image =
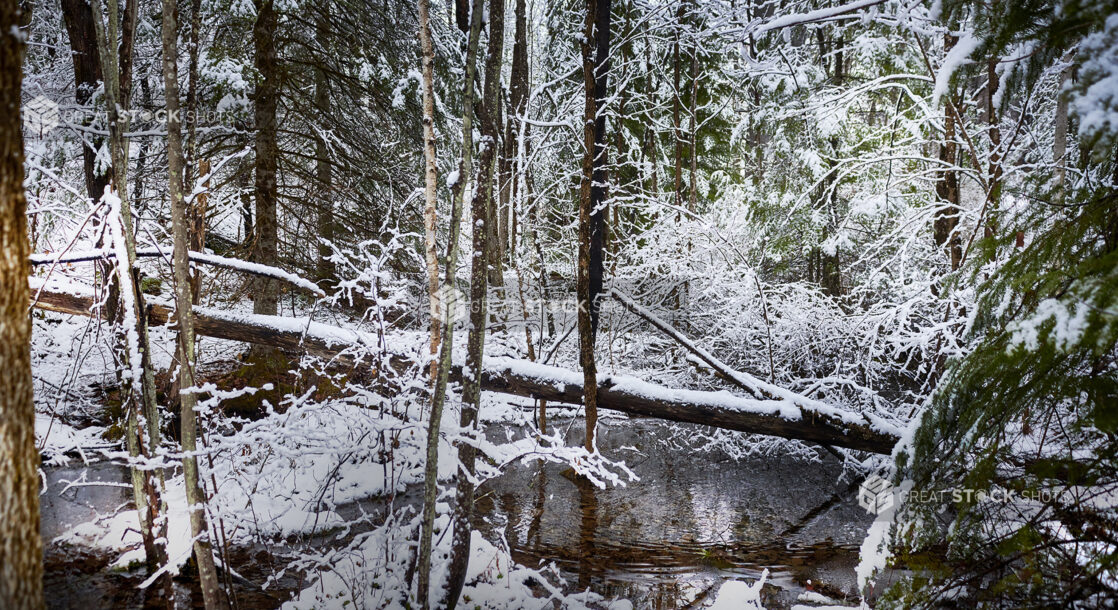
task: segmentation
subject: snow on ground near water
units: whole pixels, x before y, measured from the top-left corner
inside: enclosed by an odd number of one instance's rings
[[[144,561],[144,552],[137,513],[134,509],[103,516],[93,521],[76,525],[57,537],[56,541],[121,553],[107,569],[125,568]],[[181,476],[168,481],[165,497],[168,505],[167,547],[169,560],[168,572],[176,575],[190,556],[192,542],[184,487]]]
[[[762,609],[760,596],[764,583],[768,576],[767,568],[758,580],[751,584],[741,581],[728,581],[722,584],[716,596],[714,604],[709,606],[709,610],[737,610]]]
[[[65,423],[56,417],[41,413],[36,413],[35,426],[36,442],[41,454],[44,458],[44,465],[54,466],[67,464],[71,459],[65,454],[69,452],[77,453],[80,458],[87,462],[98,458],[97,448],[109,446],[102,438],[103,429],[96,427],[79,429]]]

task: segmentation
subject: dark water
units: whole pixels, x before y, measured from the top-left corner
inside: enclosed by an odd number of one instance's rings
[[[764,596],[767,607],[789,607],[808,586],[837,600],[855,602],[857,550],[872,519],[856,504],[850,484],[840,480],[841,464],[821,450],[822,461],[812,462],[777,456],[735,461],[718,452],[700,453],[687,445],[687,427],[671,426],[650,420],[616,420],[602,423],[598,444],[605,455],[625,461],[641,480],[600,490],[555,464],[517,464],[479,490],[476,526],[491,539],[505,538],[517,562],[531,566],[555,562],[571,591],[590,589],[605,596],[629,599],[638,608],[702,607],[727,579],[756,580],[766,568],[770,574]],[[48,488],[41,498],[43,536],[48,541],[69,527],[115,511],[131,500],[125,469],[103,463],[44,469]],[[53,544],[47,554],[48,598],[53,608],[142,607],[145,601],[133,590],[143,574],[105,572],[110,558]],[[269,571],[251,551],[240,549],[234,565],[251,580],[254,565],[262,583]],[[280,603],[280,592],[257,596],[249,583],[243,583],[244,607],[274,607]],[[578,444],[583,433],[579,422],[555,422],[568,430],[568,443]],[[188,606],[200,601],[185,578],[176,594],[189,598]],[[65,480],[76,480],[84,475],[87,481],[107,484],[66,488]],[[492,427],[487,431],[495,440],[507,438],[504,428]],[[360,503],[363,510],[375,509],[376,501]]]
[[[677,608],[704,602],[727,579],[756,580],[767,567],[772,587],[766,588],[766,606],[790,606],[811,581],[811,588],[840,601],[857,599],[855,574],[859,547],[873,518],[857,505],[850,484],[839,481],[842,465],[826,453],[822,462],[800,461],[785,457],[759,457],[736,462],[719,453],[697,453],[686,446],[666,449],[662,440],[673,435],[668,425],[641,419],[603,426],[599,434],[599,446],[604,455],[623,458],[641,480],[601,490],[569,474],[561,465],[517,465],[482,489],[478,504],[485,522],[477,524],[493,538],[503,532],[518,563],[533,566],[554,560],[572,587],[631,600],[637,608]],[[568,443],[577,444],[583,432],[577,424],[570,429]]]

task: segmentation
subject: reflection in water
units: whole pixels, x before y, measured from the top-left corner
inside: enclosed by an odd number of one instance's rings
[[[791,607],[810,579],[815,590],[839,600],[855,598],[857,551],[871,518],[857,506],[847,481],[840,481],[841,465],[826,454],[817,463],[776,456],[735,462],[715,453],[698,453],[685,447],[665,448],[661,440],[669,433],[667,425],[649,420],[631,420],[603,429],[598,442],[603,453],[613,459],[624,459],[641,479],[623,486],[599,489],[555,464],[514,465],[502,476],[486,484],[485,490],[501,500],[478,507],[486,519],[475,524],[489,537],[505,537],[517,562],[533,567],[554,561],[571,588],[631,600],[637,608],[676,608],[705,602],[726,579],[756,580],[766,567],[770,572],[766,603],[772,607]],[[576,421],[569,432],[569,442],[576,444],[583,435]],[[492,430],[497,438],[504,439],[504,430]]]
[[[532,509],[530,523],[527,530],[526,539],[526,543],[539,545],[541,541],[540,536],[540,527],[544,510],[546,497],[547,471],[542,464],[537,467],[537,473],[534,480],[534,486],[536,490],[535,503]],[[514,510],[505,514],[515,514]]]
[[[565,470],[564,475],[573,482],[578,491],[579,505],[581,517],[579,536],[579,546],[580,560],[578,570],[578,586],[581,591],[589,587],[596,573],[598,564],[595,544],[598,526],[598,505],[595,486],[589,481],[584,478],[574,474],[572,470]]]
[[[856,504],[849,481],[840,481],[841,465],[825,453],[819,462],[803,462],[784,457],[763,457],[736,462],[714,453],[699,453],[685,446],[665,446],[670,426],[650,420],[625,420],[613,426],[601,424],[598,442],[603,455],[626,461],[641,480],[601,490],[557,464],[517,464],[478,490],[474,525],[492,540],[506,539],[517,562],[534,568],[554,561],[570,590],[586,590],[632,601],[636,608],[677,608],[701,606],[728,579],[756,580],[764,569],[771,571],[764,599],[767,607],[790,607],[811,579],[816,590],[838,600],[854,601],[856,552],[872,519]],[[113,513],[131,496],[124,468],[103,464],[89,467],[46,469],[48,488],[42,499],[44,535],[49,539],[71,524],[87,521],[99,513]],[[118,583],[101,565],[68,563],[48,567],[48,583],[72,591],[56,596],[54,607],[70,607],[72,602],[94,599],[113,607],[138,607],[141,601],[106,597],[134,589],[134,582]],[[336,508],[346,518],[385,510],[383,499],[372,499]],[[233,563],[244,576],[266,578],[260,558],[248,554]],[[72,488],[60,496],[64,483],[85,474],[102,485]],[[580,444],[583,434],[578,421],[570,424],[568,443]],[[252,607],[272,607],[280,596],[270,599],[254,598]],[[487,431],[497,440],[506,440],[504,428],[492,427]],[[419,494],[398,496],[396,504],[418,502]],[[296,589],[301,583],[289,582],[284,585]],[[310,540],[322,544],[333,537]],[[138,573],[119,577],[140,578]]]

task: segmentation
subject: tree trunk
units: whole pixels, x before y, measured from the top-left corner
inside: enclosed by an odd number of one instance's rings
[[[597,419],[595,341],[599,318],[598,314],[603,283],[604,265],[603,254],[604,246],[607,190],[605,126],[605,115],[598,112],[600,102],[604,104],[608,83],[610,31],[610,0],[588,0],[585,21],[584,41],[582,45],[585,100],[584,153],[579,212],[578,276],[577,283],[580,362],[585,379],[586,447],[588,451],[595,451],[594,437]]]
[[[162,32],[161,34],[163,57],[162,65],[167,116],[168,191],[171,205],[172,227],[174,245],[172,259],[178,327],[178,364],[177,375],[179,387],[189,389],[179,395],[185,490],[193,539],[193,550],[206,609],[213,610],[222,606],[205,513],[206,496],[200,484],[197,457],[197,427],[195,411],[198,396],[194,391],[194,335],[191,290],[192,284],[188,256],[188,213],[183,196],[184,178],[184,165],[181,121],[177,118],[180,110],[178,81],[176,4],[174,0],[162,0]]]
[[[999,84],[996,68],[998,61],[996,57],[989,57],[987,63],[986,114],[990,144],[987,201],[988,210],[984,228],[984,237],[994,237],[997,231],[997,221],[1000,196],[1002,174],[1001,153],[1000,155],[1001,135],[994,100]]]
[[[507,237],[502,239],[502,245],[507,248],[507,258],[512,266],[516,266],[517,238],[517,227],[520,210],[527,210],[527,181],[526,176],[529,151],[528,131],[530,127],[522,121],[527,110],[529,83],[529,72],[527,42],[527,11],[526,0],[516,0],[515,15],[515,30],[510,79],[510,111],[509,122],[510,180],[511,184],[508,211]],[[505,222],[502,218],[502,227]]]
[[[441,310],[438,295],[439,282],[437,248],[437,151],[434,124],[435,117],[433,75],[434,49],[430,23],[429,0],[418,0],[418,5],[422,62],[423,98],[423,113],[425,201],[424,215],[425,237],[425,259],[427,272],[431,337],[430,346],[431,361],[430,374],[433,381],[437,374],[437,356],[440,339]]]
[[[690,79],[691,83],[689,115],[689,141],[690,147],[689,187],[688,210],[694,212],[697,204],[697,160],[698,156],[697,135],[697,126],[698,66],[697,49],[696,45],[692,45],[691,54]]]
[[[199,58],[200,54],[201,0],[191,0],[191,18],[188,48],[188,72],[187,113],[194,118],[189,125],[185,155],[184,185],[190,185],[183,190],[192,194],[200,180],[203,189],[193,196],[188,211],[189,250],[204,253],[206,225],[205,221],[209,198],[210,181],[207,177],[211,170],[209,162],[198,158],[198,143],[197,132],[198,120]],[[191,290],[192,304],[199,304],[201,295],[202,275],[199,269],[192,272]]]
[[[440,293],[443,298],[455,294],[455,280],[457,265],[459,234],[466,178],[472,170],[474,99],[473,81],[476,73],[476,59],[481,30],[483,0],[473,0],[472,11],[463,9],[466,0],[457,0],[456,11],[460,28],[468,16],[469,23],[467,43],[462,116],[462,156],[457,175],[452,186],[452,201],[444,285]],[[429,591],[430,550],[437,496],[438,456],[438,445],[441,423],[452,359],[454,322],[450,310],[454,303],[442,302],[443,328],[428,431],[427,458],[425,465],[424,515],[421,527],[420,580],[429,583],[419,589],[419,607],[426,608],[430,602]],[[451,603],[456,602],[456,596],[447,596]]]
[[[1068,116],[1069,96],[1064,91],[1064,87],[1071,78],[1074,64],[1069,64],[1060,74],[1058,95],[1055,114],[1053,153],[1053,160],[1055,164],[1055,183],[1058,196],[1062,198],[1066,177],[1067,157]]]
[[[317,225],[319,242],[318,247],[317,274],[320,283],[326,290],[331,290],[336,286],[337,280],[336,264],[329,258],[333,252],[328,242],[333,242],[335,235],[335,218],[333,185],[331,165],[327,143],[323,135],[320,133],[316,135],[316,180],[321,202],[318,211]],[[315,95],[314,99],[316,113],[323,119],[330,113],[330,101],[326,73],[322,67],[316,65],[314,79]],[[322,3],[317,8],[315,28],[317,43],[326,50],[329,37],[328,17],[329,3]],[[325,130],[325,124],[320,128]]]
[[[727,403],[725,392],[691,392],[681,399],[674,389],[658,386],[650,393],[650,384],[642,384],[633,391],[607,377],[596,384],[599,407],[626,413],[745,432],[800,439],[835,446],[888,454],[897,440],[897,433],[872,423],[867,417],[833,408],[821,410],[802,397],[791,397],[791,401],[742,398],[758,409],[745,411]],[[290,330],[289,318],[261,316],[252,318],[199,307],[194,315],[197,334],[234,341],[253,342],[293,351],[304,351],[347,365],[353,364],[340,353],[357,345],[370,345],[371,341],[355,331],[334,327],[317,332],[304,332],[303,328]],[[532,371],[521,372],[514,369],[519,361],[503,360],[486,366],[481,377],[482,390],[570,404],[583,403],[585,393],[579,372],[533,363]],[[76,315],[91,315],[94,302],[92,292],[82,295],[45,290],[39,293],[35,306],[42,309]],[[165,324],[174,320],[173,309],[154,302],[148,311],[151,324]],[[409,356],[389,354],[394,367],[402,370],[415,365]],[[448,379],[462,382],[462,366],[448,366]],[[786,418],[782,407],[799,408],[799,417]]]
[[[958,233],[960,195],[957,172],[953,169],[957,161],[956,127],[954,114],[950,106],[953,102],[953,93],[946,93],[944,125],[945,129],[944,140],[940,150],[940,160],[945,168],[941,171],[935,187],[938,201],[934,224],[934,235],[935,243],[944,250],[949,260],[952,272],[957,270],[961,262],[962,254],[961,237]],[[944,54],[948,53],[958,40],[952,34],[945,34]]]
[[[83,0],[61,0],[62,15],[69,38],[76,87],[75,100],[78,106],[85,106],[90,103],[93,94],[102,79],[101,61],[97,46],[91,5]],[[96,161],[97,151],[103,142],[103,137],[93,134],[89,134],[90,142],[82,145],[83,169],[88,197],[94,202],[99,201],[110,180],[109,171],[96,172]],[[89,119],[85,119],[82,124],[88,124]]]
[[[257,16],[253,29],[254,51],[254,62],[258,77],[254,99],[254,111],[256,132],[255,189],[256,212],[255,229],[251,261],[275,267],[278,261],[277,175],[278,150],[277,139],[277,108],[279,92],[279,77],[275,41],[277,17],[273,0],[255,0]],[[278,310],[278,282],[267,278],[256,278],[253,282],[253,311],[258,314],[275,315]],[[271,352],[257,352],[264,357]]]
[[[481,381],[484,353],[484,341],[487,319],[487,294],[492,230],[490,226],[495,196],[494,171],[499,145],[498,103],[501,87],[504,29],[504,0],[491,0],[489,6],[489,45],[485,68],[484,88],[480,112],[482,137],[477,170],[476,189],[472,202],[472,237],[469,329],[466,360],[463,372],[463,387],[460,429],[476,435],[481,395]],[[449,608],[455,607],[462,590],[469,562],[474,492],[473,478],[475,470],[476,448],[471,442],[458,445],[459,472],[456,478],[456,507],[453,517],[451,559],[446,600]]]
[[[437,250],[437,155],[434,125],[434,97],[433,80],[434,48],[431,30],[429,0],[418,0],[419,25],[422,59],[423,99],[423,123],[425,170],[425,206],[424,215],[425,237],[425,256],[427,271],[431,339],[429,373],[433,384],[437,382],[439,369],[437,360],[442,319],[439,295],[439,284]],[[440,408],[438,412],[432,411],[427,446],[427,471],[425,475],[423,520],[418,558],[418,571],[417,596],[420,608],[426,608],[429,602],[431,549],[437,497],[437,469],[439,434],[442,413]]]
[[[119,61],[120,57],[131,54],[130,43],[118,44],[134,39],[135,16],[124,19],[125,35],[120,37],[117,0],[107,0],[107,15],[102,14],[100,0],[94,0],[90,3],[104,82],[105,101],[109,125],[109,140],[113,171],[113,189],[120,209],[110,210],[110,216],[119,215],[119,219],[110,220],[110,231],[114,233],[115,246],[124,250],[124,261],[118,258],[116,266],[121,296],[130,295],[131,311],[123,313],[132,327],[127,329],[123,361],[130,372],[124,404],[129,405],[126,436],[129,452],[133,459],[149,458],[153,450],[161,444],[161,437],[148,330],[135,253],[134,231],[128,194],[127,179],[128,140],[125,136],[129,122],[127,111],[130,106],[131,59]],[[159,522],[158,513],[162,507],[163,476],[161,471],[157,474],[158,488],[150,470],[132,467],[133,490],[149,572],[155,572],[166,560],[165,537],[165,523],[156,531],[155,524]],[[166,593],[171,594],[170,574],[163,579]],[[145,422],[148,445],[145,449],[141,421]],[[114,51],[119,48],[121,56]]]
[[[0,116],[0,362],[5,363],[0,369],[0,558],[0,606],[14,610],[31,610],[43,608],[43,553],[40,531],[38,455],[34,430],[35,418],[30,352],[31,326],[28,311],[29,297],[26,279],[29,275],[26,206],[24,187],[24,160],[20,113],[22,74],[22,38],[11,33],[18,28],[20,13],[17,0],[0,1],[0,81],[0,107],[9,109]]]
[[[683,5],[681,0],[677,12],[677,18],[674,30],[674,39],[672,51],[673,57],[673,108],[672,112],[674,147],[674,203],[677,208],[681,207],[682,201],[682,154],[681,109],[682,105],[681,94],[681,85],[680,28],[682,27]]]
[[[189,250],[196,252],[205,252],[206,219],[211,183],[209,176],[211,172],[211,166],[208,160],[202,159],[197,161],[197,170],[201,183],[202,188],[194,196],[192,205],[188,207],[189,221],[188,227],[189,237]],[[202,273],[199,268],[192,272],[192,284],[191,291],[192,303],[196,305],[200,302]]]
[[[643,160],[649,166],[648,173],[643,182],[646,196],[650,196],[654,199],[659,199],[659,184],[658,177],[659,165],[658,153],[656,143],[660,133],[655,129],[655,125],[645,117],[642,153]],[[645,77],[644,94],[648,100],[649,106],[653,108],[657,107],[658,101],[654,79],[655,73],[649,69]],[[644,60],[646,65],[652,66],[652,55],[651,51],[652,45],[646,41],[644,45]],[[649,34],[650,28],[647,24],[643,26],[646,38]]]
[[[505,177],[507,169],[503,152],[505,143],[501,141],[502,128],[504,121],[502,106],[499,97],[490,111],[493,115],[491,119],[496,127],[491,146],[494,148],[493,162],[494,184],[494,194],[487,211],[485,226],[489,245],[487,270],[488,276],[487,284],[503,291],[503,249],[499,242],[502,232],[500,218],[502,208],[507,205],[507,195]],[[503,295],[498,295],[494,304],[499,309],[503,304]],[[504,314],[494,311],[495,316],[500,317]]]
[[[589,302],[592,333],[595,338],[599,325],[600,302],[603,293],[605,244],[607,235],[606,220],[609,216],[608,197],[608,155],[605,113],[603,109],[607,101],[611,26],[611,0],[597,0],[594,4],[596,21],[594,28],[596,46],[594,56],[594,137],[592,182],[590,192],[590,217]]]

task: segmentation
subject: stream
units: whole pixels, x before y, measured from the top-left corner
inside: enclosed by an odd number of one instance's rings
[[[687,440],[688,426],[647,419],[607,419],[599,423],[599,446],[604,455],[624,460],[641,480],[601,490],[573,476],[560,464],[516,464],[478,490],[476,527],[492,541],[504,537],[516,562],[533,567],[555,562],[570,590],[586,590],[632,601],[636,608],[701,608],[726,580],[756,581],[766,568],[770,573],[762,596],[767,607],[790,607],[806,589],[849,603],[857,601],[855,572],[859,547],[872,518],[856,504],[854,487],[840,479],[842,463],[822,450],[821,461],[808,462],[785,456],[760,456],[736,461],[718,452],[697,452]],[[125,506],[131,495],[125,468],[109,463],[43,468],[48,490],[41,496],[41,531],[48,544],[46,577],[49,608],[143,607],[144,601],[134,589],[142,574],[105,571],[110,559],[48,542],[71,526]],[[252,582],[271,573],[249,550],[241,549],[235,567]],[[281,591],[257,592],[239,591],[243,607],[274,607],[282,601]],[[566,430],[568,444],[579,444],[583,434],[580,419],[552,422]],[[180,581],[175,594],[199,603],[197,592]],[[485,431],[493,440],[504,440],[509,434],[504,426],[492,425]],[[83,477],[105,485],[66,487],[65,482]],[[364,509],[375,501],[362,501]]]

